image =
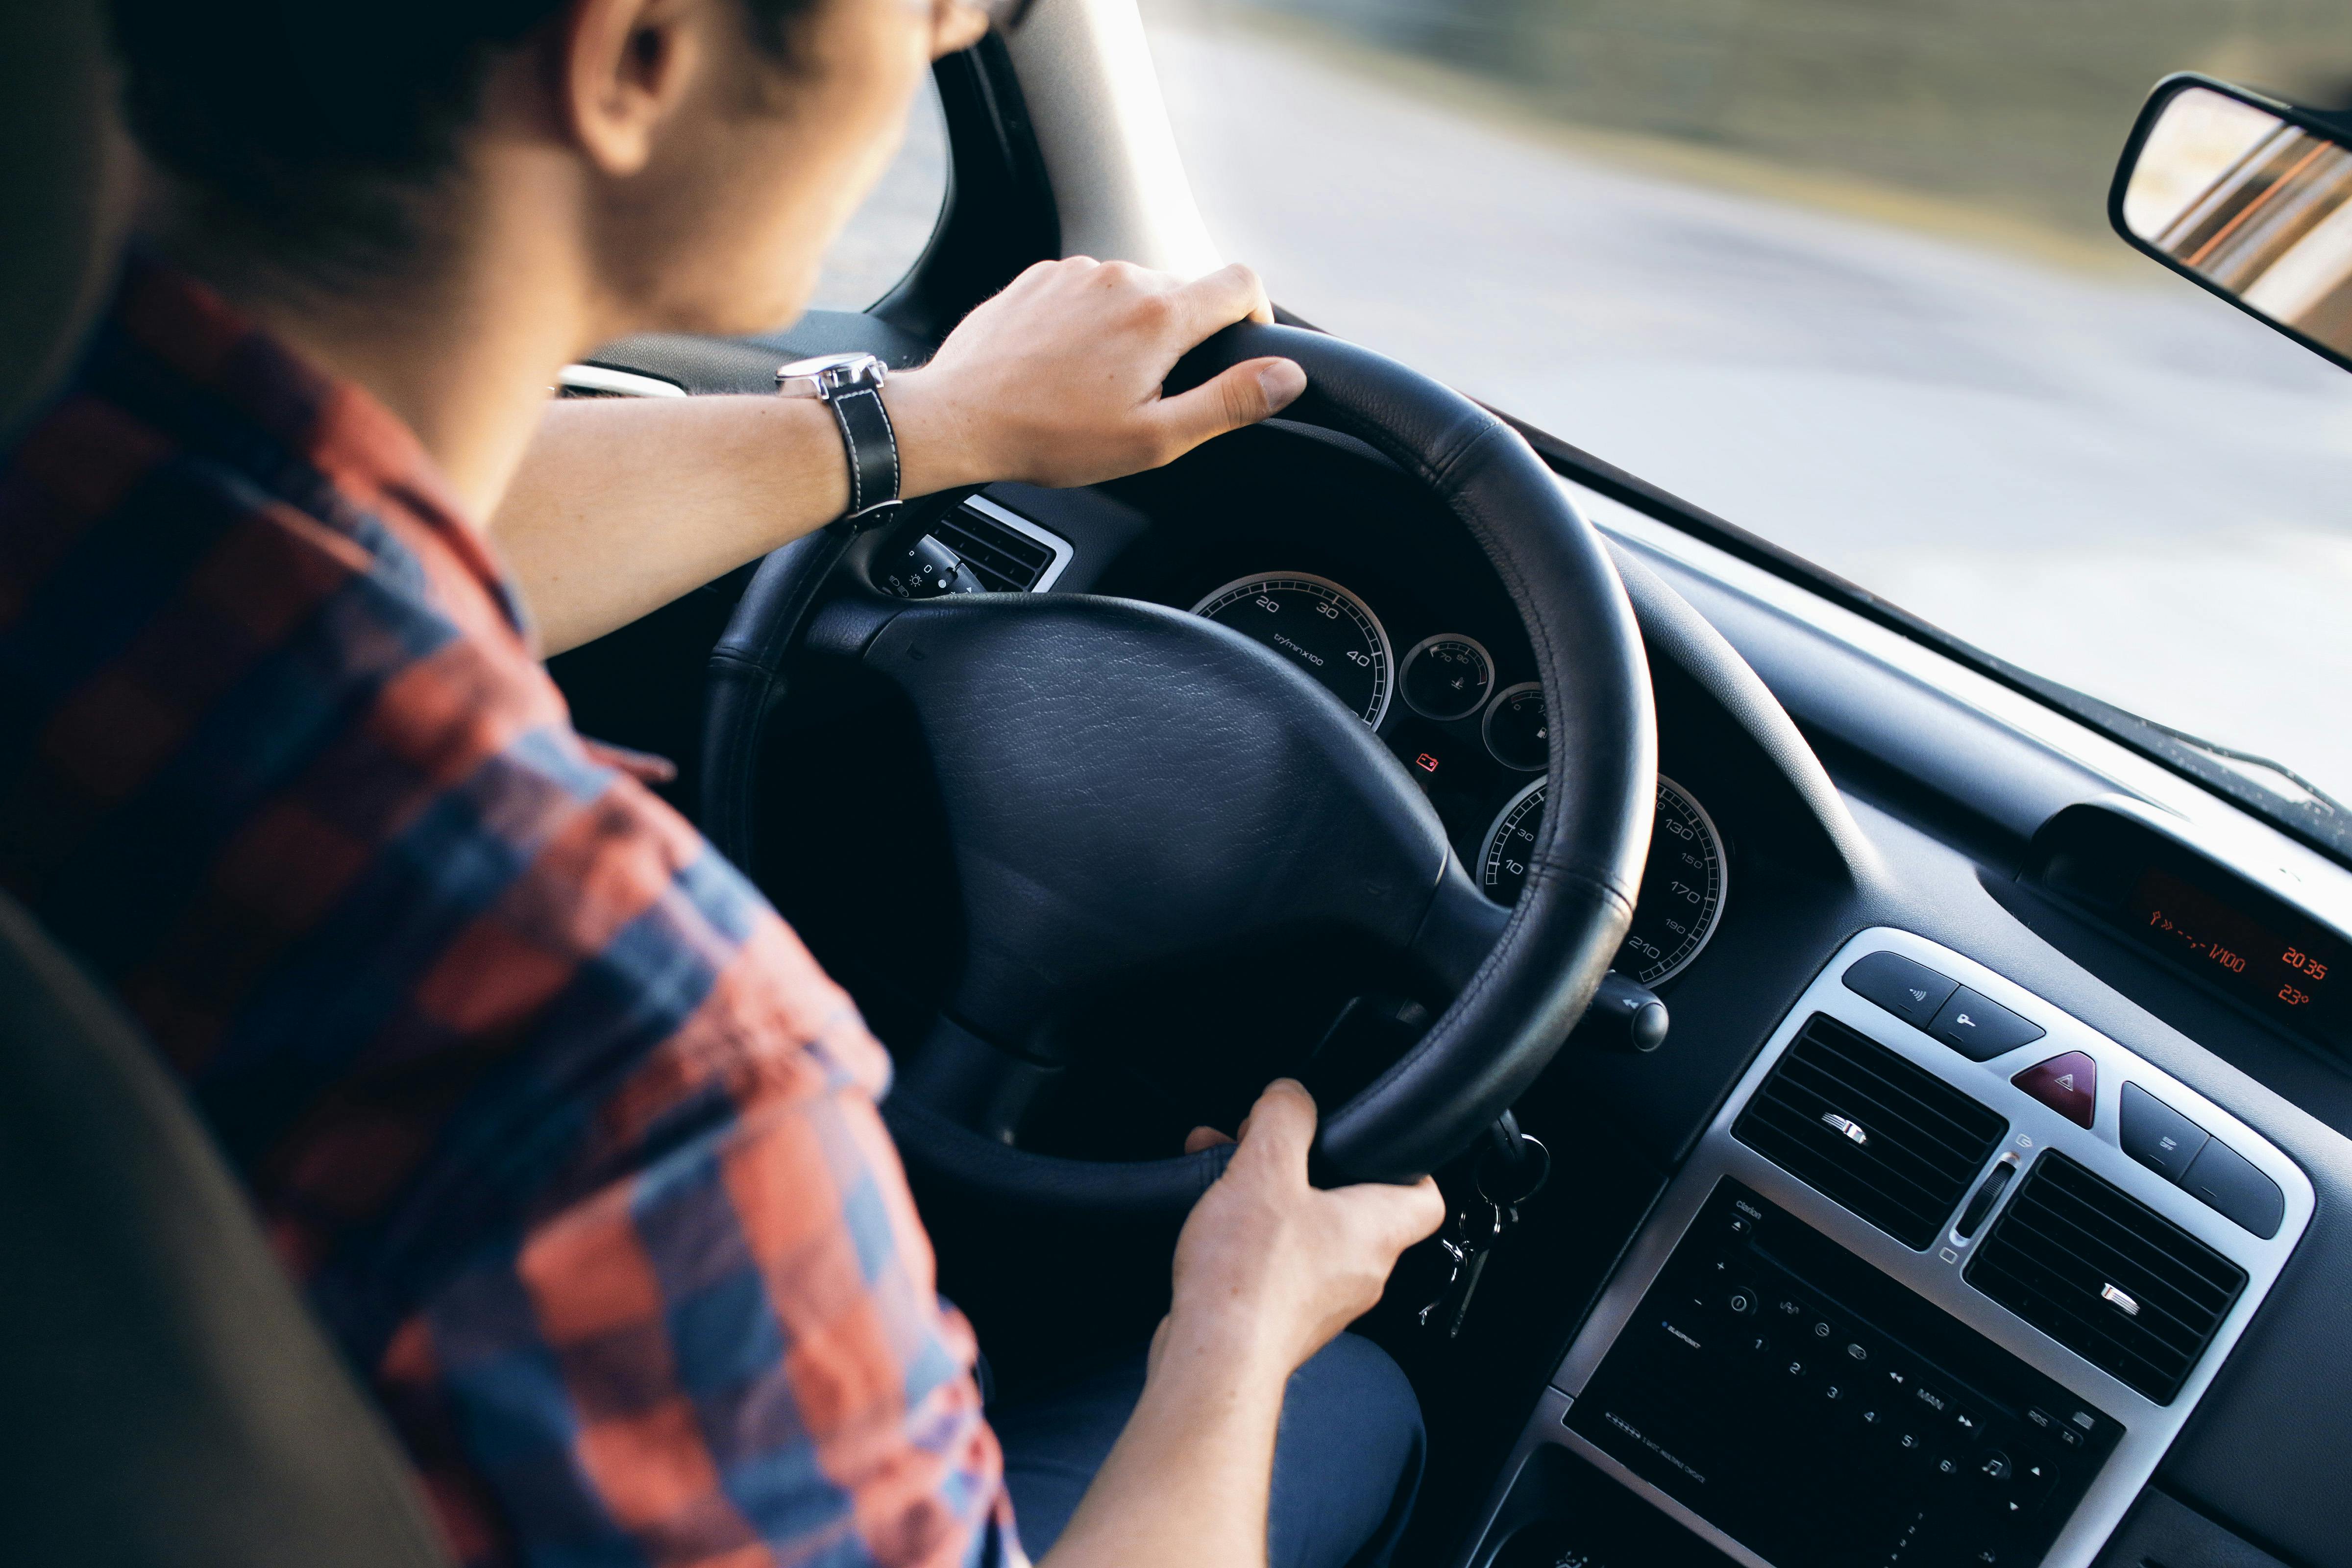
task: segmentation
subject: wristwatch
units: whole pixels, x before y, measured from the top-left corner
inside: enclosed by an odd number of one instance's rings
[[[818,398],[831,408],[842,437],[848,467],[850,500],[844,519],[861,529],[887,519],[900,501],[901,473],[895,433],[880,395],[888,373],[883,360],[871,353],[855,352],[824,355],[786,363],[776,371],[778,395]]]

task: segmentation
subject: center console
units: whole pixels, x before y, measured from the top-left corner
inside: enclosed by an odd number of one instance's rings
[[[2084,1568],[2154,1470],[2310,1220],[2314,1194],[2302,1172],[2253,1131],[2146,1061],[1979,964],[1911,934],[1882,929],[1859,935],[1819,975],[1736,1089],[1577,1336],[1516,1447],[1465,1568],[1639,1568],[1643,1563],[1741,1563],[1752,1568]]]

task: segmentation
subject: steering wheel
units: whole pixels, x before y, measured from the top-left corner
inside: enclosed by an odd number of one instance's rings
[[[1479,892],[1404,765],[1293,663],[1226,626],[1151,603],[1082,595],[968,595],[910,602],[853,590],[814,605],[847,537],[831,530],[772,553],[755,574],[710,659],[705,731],[705,831],[740,865],[750,866],[760,735],[798,647],[862,662],[909,699],[935,765],[964,904],[967,962],[939,1020],[883,1106],[907,1156],[983,1194],[1099,1213],[1180,1213],[1221,1170],[1231,1150],[1143,1162],[1084,1162],[1019,1149],[1004,1135],[1013,1108],[1055,1064],[1045,1026],[1060,1003],[1150,968],[1312,927],[1341,929],[1408,964],[1454,999],[1415,1046],[1323,1121],[1317,1148],[1325,1179],[1412,1181],[1465,1151],[1528,1086],[1571,1032],[1626,934],[1651,831],[1657,748],[1648,671],[1633,611],[1601,539],[1518,435],[1458,394],[1362,347],[1302,330],[1243,323],[1213,336],[1178,367],[1171,391],[1252,357],[1283,354],[1307,369],[1309,388],[1283,416],[1359,437],[1386,455],[1451,511],[1483,549],[1525,624],[1549,708],[1550,792],[1519,901],[1507,911]]]

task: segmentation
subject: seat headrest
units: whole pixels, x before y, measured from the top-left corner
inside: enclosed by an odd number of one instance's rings
[[[8,149],[0,167],[0,444],[5,443],[67,368],[113,275],[128,218],[135,161],[116,114],[113,76],[106,44],[102,0],[42,0],[38,3],[0,5],[0,145]]]

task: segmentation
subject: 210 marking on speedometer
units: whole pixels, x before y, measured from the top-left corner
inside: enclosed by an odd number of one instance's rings
[[[1688,793],[1662,774],[1658,782],[1653,835],[1632,927],[1612,966],[1643,985],[1655,985],[1676,975],[1696,957],[1719,922],[1726,891],[1727,868],[1720,838],[1710,817]],[[1545,800],[1546,781],[1538,779],[1507,802],[1488,831],[1481,858],[1481,884],[1487,896],[1508,905],[1517,901],[1526,877],[1525,857],[1534,845]]]
[[[1232,582],[1206,595],[1192,612],[1240,632],[1286,656],[1311,675],[1369,726],[1378,729],[1387,710],[1391,696],[1392,657],[1388,636],[1378,618],[1361,598],[1335,581],[1302,573],[1258,574]]]

